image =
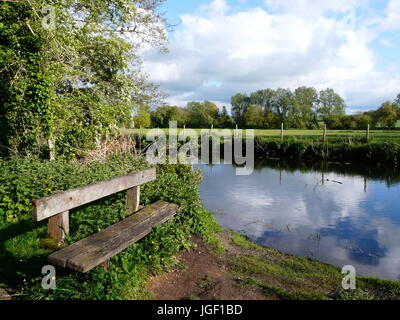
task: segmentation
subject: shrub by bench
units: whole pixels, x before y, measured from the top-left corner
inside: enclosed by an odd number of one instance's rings
[[[65,268],[69,268],[79,272],[85,273],[99,265],[108,268],[110,258],[116,255],[151,232],[152,228],[173,218],[178,209],[178,205],[168,203],[164,201],[159,201],[147,207],[140,209],[139,205],[141,185],[156,179],[156,169],[149,169],[78,188],[56,193],[48,197],[33,201],[33,210],[32,214],[34,222],[48,219],[48,237],[62,242],[69,233],[69,210],[79,207],[111,195],[127,190],[126,201],[126,219],[103,230],[51,254],[48,258],[49,263]]]

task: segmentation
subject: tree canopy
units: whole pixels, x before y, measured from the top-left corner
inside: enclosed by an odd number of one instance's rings
[[[48,0],[45,5],[39,0],[16,2],[0,2],[0,70],[1,74],[0,95],[0,119],[2,151],[6,150],[11,153],[25,155],[41,153],[55,145],[58,152],[64,154],[76,154],[80,149],[90,147],[97,138],[112,132],[113,128],[131,124],[134,108],[149,106],[155,103],[160,96],[156,86],[148,82],[146,76],[142,71],[139,50],[145,44],[164,50],[166,42],[165,21],[159,12],[160,3],[164,0]]]

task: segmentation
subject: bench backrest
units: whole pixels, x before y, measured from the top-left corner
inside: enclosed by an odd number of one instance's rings
[[[32,216],[34,221],[41,221],[45,219],[49,219],[49,236],[56,238],[64,238],[68,228],[68,211],[117,193],[128,190],[126,201],[127,206],[131,208],[130,214],[137,210],[139,204],[140,190],[140,185],[152,181],[156,179],[156,168],[151,169],[107,180],[81,187],[65,191],[59,192],[47,197],[33,201],[33,207]],[[61,231],[65,235],[59,236],[59,231],[51,233],[54,228],[59,229],[65,228]]]

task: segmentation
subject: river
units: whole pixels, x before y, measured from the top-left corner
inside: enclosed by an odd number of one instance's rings
[[[204,178],[201,188],[201,197],[206,208],[213,213],[222,227],[244,234],[257,243],[289,254],[311,258],[340,267],[351,265],[355,267],[358,275],[370,276],[400,281],[400,174],[391,168],[332,163],[312,163],[272,160],[257,163],[254,173],[249,176],[236,176],[235,167],[230,165],[200,165]]]

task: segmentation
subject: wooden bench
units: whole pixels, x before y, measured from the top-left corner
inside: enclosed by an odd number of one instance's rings
[[[72,269],[84,273],[99,265],[108,268],[110,258],[119,253],[151,232],[152,228],[173,218],[178,209],[177,205],[159,201],[141,210],[139,206],[140,194],[140,186],[145,183],[156,179],[156,169],[151,169],[135,173],[70,190],[56,193],[48,197],[33,201],[33,220],[38,222],[48,218],[48,237],[62,242],[69,233],[69,210],[76,208],[111,195],[127,190],[126,201],[126,218],[122,221],[56,252],[47,257],[50,263],[60,267]]]

